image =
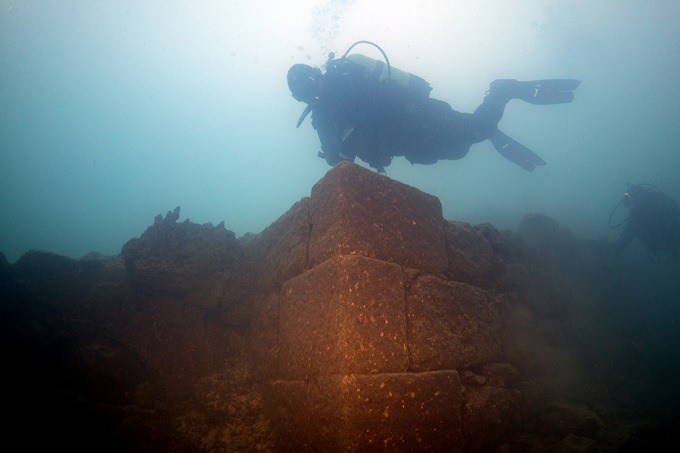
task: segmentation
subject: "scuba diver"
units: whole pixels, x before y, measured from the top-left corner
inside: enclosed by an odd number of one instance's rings
[[[413,164],[431,164],[443,159],[460,159],[467,154],[471,145],[489,139],[501,155],[528,171],[546,163],[541,157],[497,129],[506,105],[513,98],[539,105],[570,103],[581,81],[568,79],[525,81],[506,79],[493,81],[482,103],[472,114],[455,111],[448,103],[429,97],[431,88],[428,82],[417,76],[391,67],[386,54],[380,47],[369,41],[355,42],[338,60],[332,52],[325,66],[325,70],[302,64],[295,64],[288,70],[287,81],[293,98],[308,105],[300,117],[297,127],[301,125],[307,115],[312,112],[312,126],[317,132],[322,146],[319,155],[331,166],[341,161],[354,161],[356,156],[383,174],[394,156],[403,156]],[[363,43],[376,47],[382,55],[384,62],[371,59],[360,54],[348,54],[355,46]]]
[[[675,201],[656,187],[650,184],[639,184],[629,186],[628,190],[624,193],[624,197],[616,206],[610,215],[609,224],[611,228],[615,228],[625,223],[624,230],[613,245],[613,251],[620,254],[631,242],[636,236],[645,247],[651,255],[656,255],[659,251],[672,253],[674,261],[677,261],[680,250],[680,209]],[[615,225],[611,225],[611,219],[618,208],[622,203],[629,209],[629,216],[622,221]]]

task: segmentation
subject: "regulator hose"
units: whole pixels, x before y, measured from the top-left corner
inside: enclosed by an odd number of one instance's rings
[[[381,47],[370,41],[362,40],[356,42],[349,47],[346,52],[342,55],[341,60],[346,58],[349,53],[353,48],[359,44],[368,44],[374,46],[382,55],[385,61],[387,69],[387,79],[390,80],[391,78],[391,66],[388,58],[386,54]]]
[[[620,222],[615,225],[612,225],[612,219],[615,213],[618,209],[624,200],[624,198],[622,198],[617,204],[612,211],[609,217],[609,219],[608,224],[611,229],[613,229],[617,228],[626,222],[630,217],[629,215]]]
[[[624,194],[624,198],[619,201],[610,214],[608,223],[610,228],[614,229],[617,228],[626,222],[630,217],[630,215],[615,225],[612,225],[611,221],[615,213],[618,209],[623,201],[625,200],[628,195],[628,191]],[[645,190],[655,192],[660,194],[664,194],[658,187],[652,184],[646,183],[637,184],[638,187],[645,187]],[[634,186],[629,184],[629,188]]]

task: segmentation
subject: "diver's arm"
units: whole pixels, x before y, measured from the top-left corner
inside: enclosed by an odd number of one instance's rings
[[[320,140],[322,149],[318,156],[324,158],[331,167],[341,161],[354,161],[356,157],[357,131],[355,125],[361,121],[361,116],[372,99],[375,84],[368,75],[366,68],[349,60],[341,60],[330,66],[324,76],[319,101],[312,113],[312,125],[317,132]]]
[[[344,150],[344,145],[341,140],[336,137],[334,137],[328,140],[321,140],[322,144],[322,149],[318,154],[318,156],[325,159],[329,165],[333,166],[341,161],[348,161],[353,162],[356,157],[354,155]]]
[[[315,115],[312,123],[318,134],[321,145],[321,150],[318,154],[318,156],[325,159],[329,165],[333,166],[341,161],[347,161],[354,162],[356,155],[348,149],[346,141],[349,136],[353,133],[353,128],[349,127],[342,128],[330,118],[323,115]]]

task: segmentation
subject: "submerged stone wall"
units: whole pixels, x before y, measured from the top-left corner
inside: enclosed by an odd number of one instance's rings
[[[6,406],[8,443],[28,442],[32,448],[64,447],[83,450],[154,451],[615,451],[649,447],[670,438],[679,409],[673,370],[680,342],[669,305],[660,310],[650,297],[677,299],[680,289],[656,277],[601,253],[596,245],[576,238],[553,220],[539,214],[527,216],[517,232],[445,220],[437,198],[353,164],[342,163],[331,169],[312,191],[261,233],[237,238],[226,227],[179,222],[179,209],[159,217],[140,237],[129,240],[118,257],[92,255],[76,260],[45,252],[29,252],[11,266],[0,253],[0,343],[8,392],[15,396]],[[646,342],[637,321],[656,329]],[[668,352],[644,349],[664,342]],[[639,306],[640,294],[650,303]]]
[[[490,281],[489,274],[503,272],[485,238],[465,225],[444,221],[439,201],[435,197],[352,164],[338,164],[312,190],[311,198],[303,201],[297,229],[284,228],[277,224],[291,222],[285,216],[269,228],[290,233],[290,237],[265,233],[253,240],[255,250],[279,250],[287,243],[306,250],[282,255],[299,257],[301,261],[294,271],[272,284],[274,310],[279,314],[274,349],[278,354],[277,366],[269,372],[271,400],[275,402],[273,414],[282,447],[307,446],[314,449],[350,451],[370,447],[393,450],[477,448],[495,443],[499,437],[518,428],[519,391],[511,387],[517,372],[504,355],[505,331],[502,318],[507,302],[504,293],[471,284]],[[265,254],[256,261],[270,262],[269,267],[285,268]],[[454,244],[463,242],[467,256]],[[306,230],[308,241],[296,239]],[[276,242],[265,246],[257,242]]]

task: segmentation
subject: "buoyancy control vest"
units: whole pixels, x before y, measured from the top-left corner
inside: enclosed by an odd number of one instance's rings
[[[336,61],[334,53],[330,53],[326,65],[326,69],[335,67],[346,59],[364,67],[379,81],[394,83],[403,88],[408,99],[421,99],[428,98],[432,89],[429,82],[418,76],[391,66],[388,57],[381,47],[374,43],[369,41],[357,41],[349,47],[345,53]],[[384,62],[359,54],[348,55],[350,51],[359,44],[368,44],[374,46],[382,55],[385,61]],[[299,127],[307,116],[313,109],[313,103],[310,102],[299,117],[296,127]]]

